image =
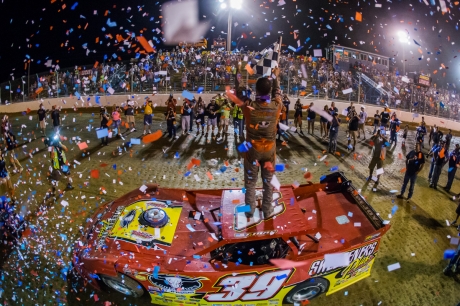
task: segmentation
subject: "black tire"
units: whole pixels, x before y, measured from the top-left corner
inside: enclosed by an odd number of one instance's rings
[[[116,277],[100,274],[99,276],[103,284],[104,284],[109,288],[127,296],[130,296],[136,298],[143,296],[145,292],[142,286],[135,280],[125,275],[119,273]]]
[[[290,304],[299,303],[306,300],[310,300],[319,296],[327,291],[329,287],[329,283],[326,279],[320,278],[312,278],[301,283],[297,285],[287,293],[284,299],[283,304]]]

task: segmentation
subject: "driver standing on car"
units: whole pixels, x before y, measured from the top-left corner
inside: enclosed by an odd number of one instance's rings
[[[273,81],[266,77],[259,78],[256,83],[256,100],[252,101],[242,88],[238,89],[237,98],[227,90],[227,95],[239,106],[243,109],[244,115],[246,119],[247,135],[248,150],[245,156],[244,162],[245,176],[245,202],[251,209],[245,213],[248,220],[253,217],[254,211],[257,205],[256,200],[256,185],[258,178],[259,166],[261,169],[261,173],[263,184],[263,192],[262,209],[265,219],[268,219],[274,212],[272,204],[273,198],[273,187],[271,183],[274,171],[273,166],[275,162],[277,126],[281,110],[282,103],[278,81],[279,71],[279,67],[272,70]]]

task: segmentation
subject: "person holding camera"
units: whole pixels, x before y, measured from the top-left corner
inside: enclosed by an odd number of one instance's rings
[[[201,130],[201,134],[204,135],[205,123],[205,104],[201,97],[200,96],[197,102],[194,107],[194,111],[196,120],[197,132],[197,136],[199,136],[200,132],[200,128]]]
[[[17,147],[17,143],[15,135],[12,133],[11,129],[4,129],[3,133],[4,149],[5,153],[8,152],[6,155],[8,155],[10,161],[14,168],[13,172],[15,173],[24,171],[23,170],[23,169],[15,154],[15,148]]]
[[[416,142],[415,150],[410,151],[406,156],[406,170],[401,191],[397,198],[404,199],[404,194],[408,183],[410,182],[408,195],[407,202],[411,199],[414,190],[416,179],[418,174],[423,168],[425,164],[425,159],[424,155],[421,150],[421,144]]]
[[[376,134],[374,134],[371,138],[372,143],[373,141],[372,157],[369,166],[369,176],[366,181],[370,181],[375,168],[377,165],[377,169],[381,169],[383,166],[383,162],[385,158],[385,151],[384,147],[386,142],[388,141],[386,137],[382,134],[380,129],[378,129]],[[374,189],[378,186],[379,182],[380,174],[377,175],[377,179],[375,182]]]
[[[166,113],[165,112],[165,117],[167,125],[168,133],[169,138],[171,139],[175,138],[176,140],[178,137],[176,134],[176,113],[173,107],[169,107]]]
[[[59,138],[59,134],[56,134],[53,138],[49,149],[52,166],[52,171],[50,179],[52,180],[52,184],[54,185],[54,182],[59,180],[61,178],[61,174],[63,174],[68,182],[67,187],[69,190],[73,189],[72,183],[72,179],[70,176],[70,168],[69,168],[65,153],[68,151],[67,147],[60,142]]]

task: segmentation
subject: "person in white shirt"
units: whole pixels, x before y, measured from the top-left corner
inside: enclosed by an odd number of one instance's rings
[[[360,138],[360,133],[362,129],[364,141],[366,139],[364,127],[368,116],[366,112],[365,111],[365,107],[363,106],[361,106],[361,111],[359,115],[358,133],[358,138]]]

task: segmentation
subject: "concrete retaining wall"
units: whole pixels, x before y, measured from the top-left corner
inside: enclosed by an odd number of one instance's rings
[[[89,101],[85,101],[79,100],[75,97],[67,97],[65,98],[58,98],[16,103],[8,105],[0,105],[0,114],[9,113],[19,113],[29,109],[33,111],[38,110],[40,103],[43,103],[47,109],[51,109],[52,105],[62,106],[63,109],[98,107],[93,96]],[[424,116],[428,127],[435,124],[446,129],[451,129],[455,131],[460,131],[460,122],[453,121],[448,119],[428,116]],[[169,96],[168,94],[159,94],[154,96],[146,94],[141,95],[134,95],[134,99],[139,105],[143,104],[147,96],[159,107],[165,107],[165,102]],[[132,97],[131,95],[115,95],[113,96],[100,96],[100,101],[101,105],[112,107],[115,104],[120,105],[128,99]],[[421,122],[421,116],[414,118],[413,114],[409,112],[396,110],[397,117],[404,122],[413,122],[417,123]],[[302,104],[307,105],[312,102],[321,108],[332,103],[330,100],[318,100],[302,99]],[[369,117],[373,116],[377,110],[382,111],[384,107],[380,107],[369,105],[365,105],[365,109]],[[344,102],[334,101],[340,113],[351,104],[348,102]],[[216,94],[201,94],[201,96],[206,103]],[[180,93],[173,96],[181,103],[182,99]],[[297,98],[291,98],[291,110],[293,107]],[[359,112],[361,106],[355,103],[356,109]]]

